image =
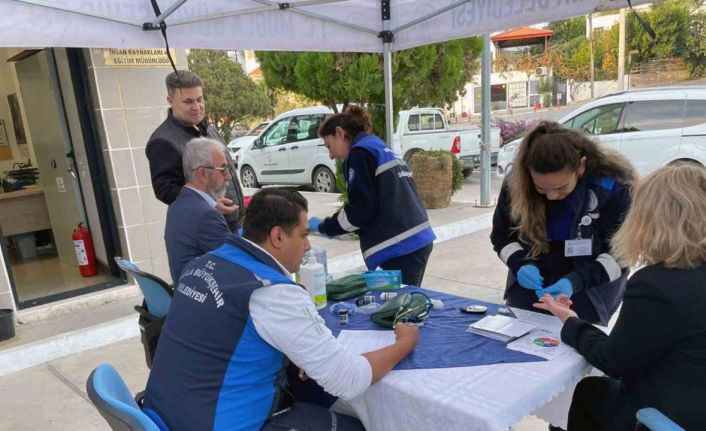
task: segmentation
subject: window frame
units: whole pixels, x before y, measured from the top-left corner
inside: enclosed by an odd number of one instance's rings
[[[609,103],[602,105],[595,106],[579,113],[561,124],[573,130],[580,130],[584,131],[592,136],[603,136],[623,132],[623,124],[625,117],[627,101],[619,102]],[[595,125],[596,119],[600,116],[613,111],[613,109],[608,109],[608,107],[620,107],[620,113],[617,120],[615,129],[613,131],[606,133],[598,133],[598,134],[590,132],[583,127],[590,122],[594,122],[592,130],[595,131]],[[574,127],[574,123],[576,119],[590,112],[598,110],[604,110],[599,114],[595,115],[585,121],[581,127]]]
[[[704,106],[703,111],[705,115],[706,113],[706,99],[687,99],[686,104],[684,117],[683,124],[683,128],[698,126],[702,126],[706,125],[706,115],[699,117],[700,116],[692,117],[693,118],[700,118],[701,121],[693,123],[687,123],[687,115],[691,112],[690,108],[690,104],[700,104]]]
[[[257,138],[260,140],[261,146],[263,148],[273,147],[286,144],[287,138],[287,132],[289,125],[292,117],[283,118],[273,123],[260,135],[262,136]],[[286,124],[285,131],[283,135],[280,139],[278,143],[274,143],[268,146],[267,139],[270,135],[270,134],[274,134],[275,130],[279,127],[280,124]]]
[[[318,120],[317,131],[326,116],[323,114],[308,114],[304,115],[299,115],[291,117],[290,118],[291,121],[295,121],[300,123],[304,121],[310,122],[306,129],[306,134],[303,138],[299,138],[299,134],[303,132],[300,124],[299,131],[295,140],[290,140],[289,135],[287,133],[286,142],[288,144],[295,143],[309,140],[318,139],[318,134],[315,138],[310,137],[308,131],[314,121]]]
[[[687,100],[684,98],[675,98],[673,99],[660,99],[654,100],[644,99],[632,100],[628,102],[624,111],[623,126],[623,132],[626,133],[651,132],[667,130],[683,129],[684,124],[686,104]],[[666,102],[677,102],[682,104],[681,122],[679,124],[672,127],[665,127],[629,130],[630,125],[629,121],[632,107],[638,104],[652,107],[657,105],[657,101],[661,106]],[[660,121],[665,121],[661,115],[656,120],[658,125]]]

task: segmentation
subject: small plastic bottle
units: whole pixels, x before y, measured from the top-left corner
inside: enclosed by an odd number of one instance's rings
[[[306,265],[301,266],[299,271],[301,284],[305,286],[307,290],[310,294],[317,310],[319,310],[325,307],[327,303],[326,288],[326,277],[323,265],[318,263],[315,256],[310,254]]]

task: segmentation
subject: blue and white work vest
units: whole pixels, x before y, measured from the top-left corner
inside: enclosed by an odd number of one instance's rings
[[[390,149],[375,135],[365,135],[353,143],[350,154],[357,148],[361,148],[372,154],[376,162],[375,177],[375,193],[374,197],[377,201],[377,211],[374,219],[369,225],[360,227],[358,231],[362,253],[367,267],[372,270],[387,260],[412,253],[433,242],[436,238],[429,222],[426,210],[418,193],[411,173],[404,161]],[[349,182],[348,158],[344,163],[344,178]]]
[[[242,238],[232,237],[220,248],[190,262],[185,268],[176,287],[172,304],[161,335],[145,393],[145,408],[162,419],[171,431],[186,430],[253,430],[260,429],[278,403],[279,387],[286,363],[285,356],[262,339],[255,329],[249,310],[250,296],[255,289],[275,284],[295,284],[282,270],[274,259]]]

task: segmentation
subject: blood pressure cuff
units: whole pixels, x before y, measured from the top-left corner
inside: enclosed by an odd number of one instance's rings
[[[429,315],[429,311],[433,306],[428,296],[420,292],[413,292],[411,293],[402,293],[384,303],[384,305],[370,315],[371,320],[378,325],[388,328],[393,328],[396,323],[403,322],[421,323],[427,319]]]
[[[326,288],[327,292],[327,299],[337,301],[343,300],[358,296],[365,292],[368,289],[364,278],[360,275],[354,274],[333,281],[327,284]]]

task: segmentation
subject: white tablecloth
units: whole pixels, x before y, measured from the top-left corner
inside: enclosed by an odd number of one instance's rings
[[[358,398],[348,401],[339,400],[333,409],[358,416],[368,431],[428,430],[505,431],[528,415],[534,414],[555,425],[566,427],[566,417],[574,387],[592,368],[574,349],[570,349],[549,361],[524,363],[500,364],[473,367],[393,371]],[[518,318],[540,321],[542,328],[555,330],[562,325],[556,318],[522,310],[513,309]]]

